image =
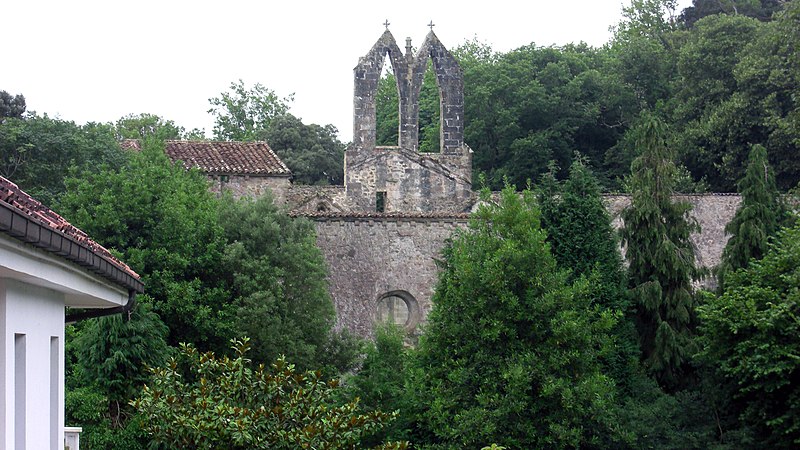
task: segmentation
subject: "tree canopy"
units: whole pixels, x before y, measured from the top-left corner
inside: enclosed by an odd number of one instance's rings
[[[701,274],[695,266],[694,250],[689,239],[691,233],[699,230],[699,225],[687,216],[692,207],[688,202],[673,198],[676,172],[672,151],[665,140],[664,125],[655,117],[646,117],[637,128],[637,145],[643,151],[632,164],[630,182],[631,204],[621,213],[624,223],[622,234],[628,262],[629,283],[637,302],[637,324],[643,355],[648,367],[664,385],[674,387],[693,352],[691,336],[695,325],[695,297],[691,282]]]
[[[511,448],[560,448],[586,445],[609,433],[614,395],[613,382],[599,371],[598,356],[608,350],[609,331],[615,322],[613,315],[592,305],[586,280],[567,285],[567,272],[558,269],[545,241],[547,235],[540,227],[540,213],[530,190],[520,196],[507,186],[497,204],[489,202],[482,205],[466,230],[457,234],[446,248],[427,329],[420,341],[419,353],[415,362],[419,379],[420,402],[426,406],[421,414],[443,448],[478,448],[493,442]]]

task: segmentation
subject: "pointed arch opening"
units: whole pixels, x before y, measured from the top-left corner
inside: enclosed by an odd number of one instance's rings
[[[419,112],[418,125],[419,129],[418,140],[418,147],[420,152],[433,153],[441,152],[442,147],[441,138],[441,102],[442,98],[432,60],[428,59],[426,64],[426,68],[419,94]]]
[[[391,60],[388,54],[384,58],[383,69],[379,80],[375,97],[376,107],[376,145],[381,146],[399,146],[400,111],[397,79],[394,73]]]

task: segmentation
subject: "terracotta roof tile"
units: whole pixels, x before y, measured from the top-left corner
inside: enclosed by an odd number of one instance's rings
[[[0,232],[49,251],[84,266],[124,287],[142,292],[143,286],[139,275],[124,263],[115,257],[105,248],[88,237],[86,233],[71,224],[61,216],[40,203],[4,177],[0,176],[0,206],[4,212],[0,215]]]
[[[172,161],[181,160],[187,168],[197,168],[205,173],[222,174],[272,175],[287,176],[291,175],[291,171],[287,167],[270,148],[266,142],[206,141],[166,141],[165,151]]]

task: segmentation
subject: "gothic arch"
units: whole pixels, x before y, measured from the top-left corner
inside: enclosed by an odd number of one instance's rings
[[[392,34],[387,29],[365,56],[361,57],[354,71],[355,84],[354,89],[354,131],[353,135],[354,143],[365,148],[370,148],[376,146],[376,102],[375,98],[385,56],[389,56],[394,75],[397,80],[403,79],[407,70],[407,63]],[[402,105],[403,92],[399,90],[399,96]]]
[[[440,107],[441,112],[440,117],[440,148],[443,153],[458,152],[464,144],[463,133],[464,106],[463,75],[458,62],[439,40],[432,30],[427,36],[420,49],[419,54],[425,56],[421,64],[424,73],[424,69],[427,65],[427,58],[431,59],[439,91]],[[416,91],[418,96],[421,88],[421,79]]]
[[[462,73],[457,61],[443,45],[433,31],[429,32],[416,56],[412,56],[410,42],[407,43],[406,54],[402,54],[392,34],[387,30],[359,62],[355,69],[354,122],[354,144],[362,148],[374,148],[376,144],[376,94],[384,59],[388,54],[397,83],[399,102],[399,147],[416,151],[418,147],[419,125],[419,97],[428,60],[430,59],[435,73],[439,93],[441,116],[440,148],[443,153],[459,153],[463,146],[463,115],[464,109]]]

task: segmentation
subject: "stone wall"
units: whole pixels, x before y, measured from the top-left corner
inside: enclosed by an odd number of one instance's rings
[[[317,242],[328,265],[330,290],[337,312],[337,327],[346,328],[362,336],[370,336],[373,330],[379,300],[386,294],[396,291],[407,292],[417,302],[412,307],[412,316],[406,327],[412,335],[417,329],[417,325],[424,321],[431,308],[431,299],[438,271],[435,260],[439,257],[445,241],[457,228],[466,226],[467,217],[453,218],[419,217],[415,218],[375,217],[351,218],[343,217],[316,217]]]
[[[349,330],[362,336],[370,336],[374,328],[378,302],[385,294],[395,291],[405,291],[416,300],[417,306],[407,327],[412,334],[419,331],[417,325],[424,322],[432,306],[431,299],[436,282],[438,270],[435,261],[439,257],[446,239],[457,229],[467,225],[467,214],[439,214],[420,215],[398,214],[350,216],[341,213],[326,216],[319,213],[311,217],[316,223],[317,241],[328,266],[330,290],[337,312],[337,326]],[[727,239],[724,228],[733,216],[740,203],[739,195],[706,194],[682,196],[694,205],[692,214],[702,228],[701,233],[692,236],[698,264],[704,267],[711,268],[718,264]],[[605,195],[604,199],[612,216],[614,226],[619,228],[622,224],[619,214],[631,199],[622,195]],[[713,286],[713,278],[703,282],[707,286]]]
[[[385,194],[384,212],[450,212],[457,213],[468,211],[475,199],[471,187],[471,151],[467,150],[459,154],[427,154],[396,147],[378,147],[371,149],[347,150],[346,181],[347,208],[352,211],[376,212],[376,199],[379,191]]]
[[[693,209],[691,214],[701,227],[701,233],[695,233],[690,237],[695,248],[696,263],[701,267],[712,268],[718,265],[728,238],[725,233],[724,229],[726,225],[733,217],[741,201],[740,196],[735,194],[699,194],[695,195],[684,195],[676,197],[691,202]],[[620,213],[630,202],[630,197],[625,195],[605,195],[604,199],[613,220],[613,225],[619,229],[622,225]]]
[[[412,54],[410,40],[406,43],[406,53],[402,53],[388,29],[354,68],[354,140],[345,153],[345,176],[346,210],[365,213],[376,212],[464,212],[473,203],[472,182],[472,151],[464,142],[464,109],[463,74],[457,61],[442,44],[433,32],[429,32],[416,54]],[[376,147],[376,92],[386,56],[389,60],[397,83],[399,103],[399,129],[397,146]],[[418,152],[419,124],[419,95],[429,60],[435,75],[440,98],[440,148],[438,153],[423,154]]]
[[[277,204],[284,204],[286,201],[286,194],[291,185],[290,178],[286,176],[222,175],[209,175],[208,177],[211,183],[211,192],[218,193],[223,190],[231,192],[234,198],[249,197],[256,198],[262,196],[267,190],[271,190]]]

